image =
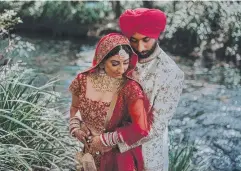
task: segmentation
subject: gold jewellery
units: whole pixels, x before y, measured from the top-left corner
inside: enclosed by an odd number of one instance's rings
[[[118,56],[119,56],[125,59],[129,58],[129,55],[122,47],[121,45],[119,52],[118,51]]]
[[[115,89],[119,88],[121,84],[122,85],[124,81],[124,79],[122,78],[115,78],[111,77],[104,73],[102,74],[98,73],[94,73],[90,75],[90,80],[93,86],[96,90],[96,91],[103,92],[111,92]]]

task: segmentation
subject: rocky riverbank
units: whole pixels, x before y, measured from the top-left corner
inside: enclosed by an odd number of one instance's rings
[[[195,151],[194,163],[196,164],[205,162],[206,170],[211,171],[241,171],[241,92],[241,88],[235,88],[229,89],[222,85],[212,84],[197,80],[186,80],[186,86],[183,93],[175,115],[170,124],[170,128],[172,131],[173,136],[178,143],[180,141],[185,142],[194,143]],[[185,66],[182,69],[187,72],[191,69]]]

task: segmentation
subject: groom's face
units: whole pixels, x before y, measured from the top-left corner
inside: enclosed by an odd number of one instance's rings
[[[148,37],[144,35],[137,33],[135,33],[130,39],[130,43],[132,47],[137,54],[139,58],[146,58],[150,56],[153,52],[155,49],[157,42],[157,40],[153,38]]]

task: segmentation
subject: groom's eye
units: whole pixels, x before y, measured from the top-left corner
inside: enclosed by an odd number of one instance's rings
[[[132,38],[130,38],[130,42],[136,43],[138,41],[136,39]]]
[[[148,37],[147,37],[143,38],[144,43],[145,42],[147,42],[151,39]]]

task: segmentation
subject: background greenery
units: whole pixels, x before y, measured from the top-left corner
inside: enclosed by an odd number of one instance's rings
[[[170,2],[146,1],[87,1],[83,2],[73,1],[24,1],[16,2],[1,2],[0,13],[5,9],[14,9],[24,22],[15,28],[20,31],[31,32],[41,32],[41,34],[49,34],[53,36],[86,36],[88,31],[95,25],[99,24],[103,24],[99,27],[105,27],[106,23],[113,21],[127,8],[148,7],[158,8],[166,12],[168,20],[167,27],[161,43],[164,48],[171,53],[189,57],[193,60],[199,59],[204,66],[210,68],[219,61],[224,61],[231,65],[231,67],[235,66],[240,69],[241,52],[240,48],[241,40],[240,22],[241,12],[240,13],[241,3],[238,1],[174,1]],[[118,30],[117,26],[110,31]]]

